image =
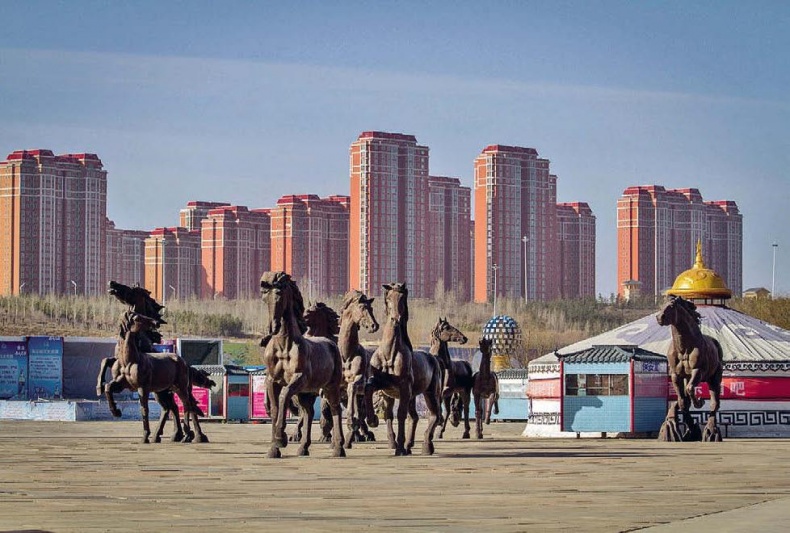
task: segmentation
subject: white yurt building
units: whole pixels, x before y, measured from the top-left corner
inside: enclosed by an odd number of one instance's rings
[[[725,437],[790,437],[790,332],[727,307],[726,302],[732,295],[718,273],[705,267],[699,244],[696,260],[692,268],[680,274],[667,294],[681,297],[693,301],[702,317],[701,328],[703,333],[717,339],[723,348],[724,368],[720,409],[717,420]],[[530,437],[577,437],[577,432],[561,432],[561,401],[565,384],[561,382],[560,359],[563,355],[572,354],[598,346],[635,346],[655,353],[666,354],[671,342],[670,328],[659,326],[654,313],[638,320],[597,336],[579,342],[531,361],[528,366],[528,384],[527,395],[531,406],[529,419],[523,435]],[[701,410],[691,412],[697,421],[705,423],[709,404],[707,400]],[[707,385],[702,385],[702,398],[708,398]],[[579,433],[578,436],[600,436],[600,433]],[[672,388],[667,380],[668,396]]]

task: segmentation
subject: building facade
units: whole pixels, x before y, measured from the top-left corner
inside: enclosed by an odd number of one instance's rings
[[[596,219],[589,205],[585,202],[557,203],[558,235],[559,240],[560,290],[560,298],[565,299],[595,298],[595,253]]]
[[[556,201],[556,177],[549,172],[549,160],[538,157],[536,149],[501,145],[489,145],[475,160],[474,194],[475,200],[474,300],[478,302],[490,301],[495,290],[498,296],[531,300],[550,300],[559,297],[559,282]]]
[[[231,205],[223,202],[189,201],[186,207],[180,210],[179,215],[179,227],[183,227],[190,231],[200,231],[202,222],[208,215],[211,210]]]
[[[106,279],[122,283],[129,286],[139,285],[144,287],[145,279],[145,240],[150,236],[147,231],[116,229],[114,222],[107,220],[107,227],[106,234],[107,238],[106,255]]]
[[[348,290],[349,226],[349,196],[333,196],[323,199],[315,195],[286,195],[279,199],[275,207],[270,210],[271,222],[271,260],[272,270],[281,270],[290,274],[298,283],[303,296],[312,299],[324,296],[343,294]]]
[[[742,217],[734,201],[705,202],[697,188],[667,189],[659,185],[627,187],[617,202],[618,254],[618,294],[624,297],[624,288],[627,284],[639,281],[641,295],[659,296],[668,289],[679,272],[683,272],[695,256],[696,241],[701,240],[705,256],[710,258],[710,266],[721,274],[730,288],[739,295],[742,287]]]
[[[349,284],[351,288],[360,290],[370,295],[380,295],[383,284],[396,281],[405,282],[412,297],[428,297],[434,295],[426,277],[429,266],[427,246],[429,148],[418,144],[414,136],[395,133],[369,131],[361,133],[350,149],[350,236]]]
[[[107,173],[97,155],[88,153],[56,155],[50,150],[17,150],[0,163],[0,295],[14,295],[22,293],[99,295],[105,291],[106,279],[106,213]]]
[[[209,210],[206,216],[201,223],[201,294],[203,298],[213,299],[218,297],[230,299],[257,297],[259,291],[259,281],[262,273],[270,269],[270,219],[268,210],[250,210],[243,206],[223,206]]]
[[[172,299],[188,299],[200,297],[202,269],[201,264],[201,241],[200,232],[180,227],[155,228],[145,241],[145,288],[151,292],[151,296],[163,305]]]
[[[429,193],[429,209],[427,230],[429,244],[428,248],[430,267],[426,273],[426,282],[429,288],[440,284],[444,291],[453,292],[464,302],[471,298],[471,241],[470,237],[471,227],[471,188],[462,187],[458,178],[430,176],[428,181]]]

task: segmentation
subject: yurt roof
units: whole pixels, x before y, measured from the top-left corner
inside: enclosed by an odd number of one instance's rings
[[[783,362],[790,361],[790,331],[781,328],[727,307],[698,305],[697,310],[702,316],[701,327],[703,333],[717,339],[723,347],[724,362]],[[615,329],[570,345],[557,351],[561,354],[570,354],[584,350],[596,345],[636,345],[643,349],[662,354],[666,354],[671,341],[671,328],[660,326],[657,322],[655,313],[649,315]],[[530,366],[556,362],[557,358],[554,353],[549,353],[530,362]]]

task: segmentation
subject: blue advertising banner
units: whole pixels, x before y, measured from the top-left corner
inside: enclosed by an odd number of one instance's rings
[[[27,350],[27,344],[23,341],[2,341],[0,344],[0,399],[13,400],[27,400],[28,363]]]
[[[51,399],[60,399],[63,391],[63,341],[61,337],[32,336],[27,338],[29,376],[28,385],[29,398],[34,399],[44,398]]]

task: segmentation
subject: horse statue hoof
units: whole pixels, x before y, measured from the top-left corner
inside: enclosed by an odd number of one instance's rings
[[[709,418],[702,435],[702,442],[722,442],[722,437],[720,429],[717,425],[714,418]]]
[[[119,418],[122,416],[122,412],[120,409],[116,408],[112,408],[111,411],[112,416],[116,417],[114,418]]]
[[[367,432],[365,435],[365,440],[368,442],[375,442],[376,440],[375,435],[371,432]]]
[[[346,454],[344,449],[341,445],[341,447],[333,448],[333,451],[332,456],[335,457],[346,457]]]
[[[155,443],[161,443],[161,436],[156,436],[153,441]]]
[[[288,439],[284,437],[278,437],[273,440],[273,446],[277,448],[286,448],[288,443]]]
[[[268,458],[280,458],[281,454],[280,450],[276,447],[272,446],[269,451],[267,455]]]
[[[680,442],[683,440],[676,423],[674,420],[665,420],[661,427],[659,431],[658,437],[657,441],[668,442]]]
[[[365,420],[368,426],[374,428],[378,427],[379,423],[379,419],[378,416],[373,415],[375,416],[369,417]]]
[[[182,442],[185,436],[183,432],[179,432],[174,434],[171,438],[171,442]]]
[[[306,446],[303,445],[298,448],[297,452],[297,456],[306,457],[310,455],[309,450]]]
[[[198,438],[197,442],[202,443],[208,443],[209,441],[208,437],[204,434],[200,434]]]
[[[465,431],[462,436],[462,439],[470,439],[470,435],[469,431]]]
[[[435,451],[433,443],[429,441],[423,443],[422,450],[422,454],[425,455],[433,455]]]

